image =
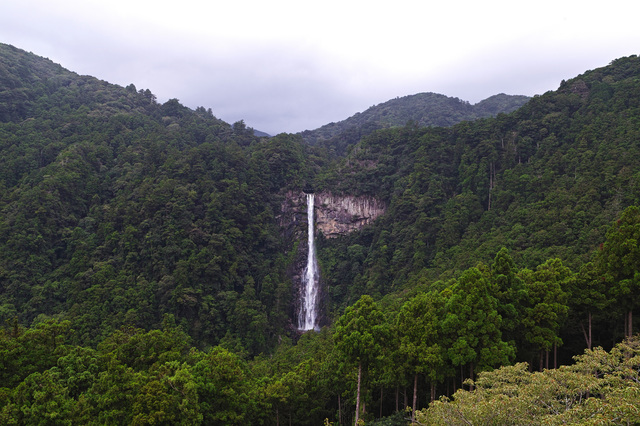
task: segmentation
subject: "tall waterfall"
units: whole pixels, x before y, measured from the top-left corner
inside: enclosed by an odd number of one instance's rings
[[[314,194],[310,192],[307,196],[308,241],[308,250],[307,263],[302,280],[301,292],[302,296],[298,318],[298,328],[301,330],[309,330],[317,328],[318,304],[319,283],[317,263],[315,249],[314,224]]]

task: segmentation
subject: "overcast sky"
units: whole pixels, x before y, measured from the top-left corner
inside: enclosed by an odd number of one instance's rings
[[[0,41],[48,58],[72,71],[122,85],[135,84],[138,89],[150,89],[161,103],[174,97],[190,108],[201,106],[212,109],[215,116],[231,123],[243,119],[247,125],[271,134],[314,129],[328,123],[341,120],[391,98],[423,92],[437,92],[475,103],[497,93],[533,95],[556,89],[562,79],[568,79],[620,57],[640,53],[639,6],[635,0],[598,2],[557,0],[529,2],[488,0],[484,1],[332,0],[314,1],[290,0],[126,0],[0,0]]]

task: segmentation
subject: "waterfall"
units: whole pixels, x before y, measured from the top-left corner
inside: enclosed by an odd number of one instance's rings
[[[318,272],[315,248],[314,225],[314,194],[310,192],[307,196],[307,211],[308,233],[308,250],[307,261],[302,280],[301,292],[302,298],[298,318],[298,328],[301,330],[309,330],[317,328],[317,312],[319,285]]]

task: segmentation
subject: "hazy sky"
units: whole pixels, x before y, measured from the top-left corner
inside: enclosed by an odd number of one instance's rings
[[[88,74],[119,85],[135,84],[138,89],[150,89],[162,103],[173,97],[192,109],[202,105],[230,124],[243,118],[247,125],[269,133],[296,132],[341,120],[391,98],[423,92],[437,92],[475,103],[496,93],[534,95],[557,89],[561,81],[606,64],[619,57],[640,53],[639,6],[636,0],[599,2],[544,0],[534,2],[506,1],[448,1],[272,0],[152,0],[0,0],[0,41],[51,59],[78,74]]]

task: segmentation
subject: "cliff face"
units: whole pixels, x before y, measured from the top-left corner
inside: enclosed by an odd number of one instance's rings
[[[325,237],[332,238],[347,234],[351,232],[359,229],[371,223],[378,217],[384,213],[385,207],[380,201],[371,197],[337,196],[327,192],[316,193],[315,204],[316,202],[316,230],[322,233]]]
[[[326,192],[315,193],[315,227],[316,233],[321,233],[327,238],[334,238],[358,230],[371,223],[385,212],[386,206],[380,201],[372,197],[339,196]],[[280,223],[288,237],[298,240],[306,237],[306,216],[307,212],[306,193],[288,192],[282,206],[282,214],[279,219]]]

